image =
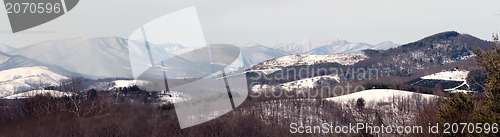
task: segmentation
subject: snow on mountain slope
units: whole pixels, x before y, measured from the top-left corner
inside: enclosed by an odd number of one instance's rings
[[[372,49],[383,50],[398,46],[400,45],[387,41],[388,42],[383,42],[374,46],[369,44],[363,43],[352,43],[345,40],[332,40],[324,42],[314,41],[306,40],[296,43],[293,42],[283,43],[276,46],[273,48],[294,54],[299,54],[322,55],[330,54],[349,53],[361,53],[362,50],[367,49]]]
[[[114,80],[116,81],[112,81],[113,85],[114,85],[113,88],[119,88],[128,87],[136,85],[146,84],[147,81],[135,80]]]
[[[417,84],[427,80],[436,80],[453,81],[460,82],[462,83],[457,86],[445,89],[443,90],[448,91],[453,93],[456,92],[461,92],[465,93],[470,92],[472,91],[467,91],[465,87],[464,89],[463,86],[468,87],[470,87],[469,86],[466,79],[469,72],[470,71],[451,70],[453,71],[446,71],[428,75],[421,77],[422,80],[418,81],[412,84]]]
[[[383,120],[385,125],[403,125],[406,123],[414,123],[415,118],[414,117],[419,115],[422,108],[429,105],[432,101],[437,101],[441,97],[437,96],[428,94],[424,94],[406,91],[389,89],[371,89],[336,97],[326,98],[324,100],[335,102],[349,110],[352,111],[362,110],[363,111],[378,112],[379,119]],[[354,119],[361,120],[367,117],[371,119],[377,119],[371,116],[365,115],[364,116],[365,112],[359,113],[352,113]],[[357,103],[360,98],[364,99],[364,103]]]
[[[307,91],[316,87],[322,82],[320,81],[336,82],[336,83],[340,82],[340,77],[336,75],[324,75],[322,76],[318,76],[310,78],[306,78],[294,81],[284,83],[276,85],[269,85],[265,84],[259,85],[253,85],[252,88],[252,92],[262,92],[270,90],[280,89],[288,91],[298,90],[296,91],[299,92]]]
[[[361,50],[366,49],[372,48],[374,46],[364,43],[343,43],[345,44],[337,45],[326,45],[312,50],[307,52],[306,54],[317,55],[333,54],[346,53],[361,53]]]
[[[462,81],[466,81],[466,78],[469,72],[470,71],[462,71],[458,70],[456,71],[446,71],[433,74],[421,77],[423,79],[432,79],[445,80]]]
[[[44,42],[36,44],[10,52],[11,54],[20,55],[35,59],[43,63],[57,65],[62,67],[67,70],[80,73],[87,75],[101,77],[126,77],[131,76],[131,72],[126,69],[131,67],[130,66],[127,48],[125,39],[115,38],[110,37],[108,38],[81,38],[62,40],[56,40]]]
[[[277,58],[270,60],[264,62],[254,66],[251,69],[251,71],[265,71],[266,74],[276,71],[288,66],[299,65],[310,65],[321,62],[322,63],[331,63],[336,62],[343,65],[351,65],[356,63],[369,57],[363,54],[343,54],[321,55],[303,55],[297,54],[299,55],[293,55]]]
[[[337,39],[324,42],[307,40],[307,39],[300,42],[289,42],[280,44],[274,47],[274,49],[266,47],[256,43],[251,42],[235,44],[240,47],[243,54],[245,65],[248,68],[265,61],[274,58],[286,56],[292,54],[299,54],[320,55],[324,55],[346,53],[361,53],[362,50],[367,49],[386,49],[398,46],[400,45],[388,41],[378,44],[374,46],[364,43],[351,43],[345,40],[339,40]]]
[[[8,96],[16,93],[37,88],[49,86],[57,86],[63,80],[69,79],[66,77],[50,71],[47,67],[39,66],[35,67],[29,67],[17,68],[0,71],[0,97]]]
[[[7,45],[1,44],[0,45],[0,52],[4,52],[4,53],[13,51],[14,50],[16,49]]]
[[[177,103],[189,100],[192,98],[183,93],[174,91],[169,91],[167,95],[167,93],[160,94],[158,95],[160,100],[164,102],[173,103]]]
[[[240,47],[240,49],[244,63],[245,68],[249,68],[259,63],[275,58],[290,55],[290,53],[263,46],[259,44],[255,43],[243,43],[241,44],[237,44],[236,46]]]
[[[34,90],[30,91],[19,93],[5,97],[3,98],[6,99],[18,99],[29,98],[33,97],[37,95],[43,95],[47,94],[54,97],[58,97],[71,96],[72,94],[64,92],[53,90]]]
[[[50,71],[66,76],[77,76],[80,75],[73,72],[70,72],[58,66],[44,64],[32,59],[27,58],[23,56],[17,55],[11,55],[1,52],[0,53],[0,71],[5,70],[16,68],[28,67],[39,66],[43,66],[47,67]]]
[[[289,53],[296,54],[301,54],[320,47],[325,46],[325,45],[330,43],[341,42],[338,40],[331,41],[327,42],[325,42],[311,41],[306,39],[302,41],[297,43],[293,42],[290,41],[290,42],[280,44],[274,47],[276,49],[284,51]]]
[[[413,92],[399,90],[387,89],[372,89],[370,90],[366,90],[341,96],[326,98],[326,100],[331,101],[333,101],[341,103],[348,103],[352,101],[356,101],[357,99],[362,98],[364,99],[367,105],[371,105],[379,103],[390,102],[391,102],[393,98],[399,98],[403,97],[408,98],[414,96],[420,96],[425,99],[429,100],[431,99],[438,98],[438,96],[426,94],[417,93]]]

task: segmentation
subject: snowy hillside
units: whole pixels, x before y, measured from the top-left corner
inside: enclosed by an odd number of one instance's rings
[[[67,77],[60,75],[56,73],[52,72],[45,67],[38,66],[36,67],[29,67],[17,68],[6,70],[0,71],[0,97],[3,97],[15,94],[16,93],[29,90],[34,89],[41,87],[52,86],[57,86],[63,80],[69,79]]]
[[[351,65],[356,63],[369,57],[363,54],[333,54],[331,55],[292,55],[278,58],[266,61],[255,66],[251,68],[251,71],[264,71],[264,73],[268,74],[281,69],[288,66],[299,65],[311,65],[317,63],[331,63],[336,62],[343,65]]]
[[[454,92],[462,92],[466,93],[471,91],[467,91],[468,87],[470,87],[468,84],[466,79],[469,72],[470,71],[451,70],[453,71],[445,71],[425,76],[421,77],[419,81],[411,84],[413,85],[417,85],[431,87],[435,85],[440,84],[445,91]]]
[[[54,97],[58,97],[71,96],[71,94],[69,93],[53,90],[33,90],[31,91],[30,91],[19,93],[5,97],[3,98],[6,99],[20,99],[33,97],[37,95],[45,95],[47,94]]]
[[[326,98],[326,100],[331,101],[333,101],[341,103],[346,103],[350,102],[354,100],[355,101],[360,98],[364,99],[367,105],[371,105],[379,103],[387,102],[391,102],[393,98],[399,98],[403,97],[405,98],[409,98],[413,96],[420,96],[425,99],[429,100],[432,99],[437,98],[437,96],[433,95],[417,93],[413,92],[399,90],[387,89],[373,89],[369,90],[366,90],[341,96]]]
[[[383,42],[373,46],[371,49],[380,50],[384,50],[397,47],[398,46],[399,46],[401,45],[388,41],[384,42]]]
[[[400,45],[389,42],[384,42],[376,45],[372,45],[364,43],[352,43],[345,40],[339,40],[337,39],[324,42],[315,41],[311,41],[306,39],[300,42],[294,43],[296,42],[290,42],[279,44],[273,48],[294,54],[299,54],[322,55],[332,54],[347,53],[361,53],[362,50],[367,49],[374,49],[383,50],[399,46]]]

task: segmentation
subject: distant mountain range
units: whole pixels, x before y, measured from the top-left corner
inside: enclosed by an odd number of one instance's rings
[[[59,66],[65,70],[79,73],[85,77],[94,78],[104,78],[115,77],[130,78],[132,77],[127,39],[115,37],[99,37],[95,38],[79,38],[60,40],[55,40],[43,42],[16,49],[6,45],[0,45],[0,51],[7,53],[3,56],[12,56],[18,58],[22,58],[24,62],[16,61],[10,59],[10,63],[8,62],[0,63],[0,70],[19,67],[34,66],[43,66],[52,65]],[[387,49],[398,45],[391,42],[387,42],[374,46],[362,43],[353,43],[343,40],[336,40],[325,42],[314,42],[307,40],[297,43],[291,43],[280,44],[273,48],[250,42],[246,43],[236,44],[240,49],[244,63],[245,68],[249,68],[257,64],[274,58],[286,56],[294,54],[301,54],[322,55],[342,53],[359,53],[364,49]],[[179,44],[152,44],[152,52],[158,55],[172,56],[192,50]],[[132,42],[140,46],[146,46],[142,42]],[[49,69],[56,71],[64,71],[60,70]]]

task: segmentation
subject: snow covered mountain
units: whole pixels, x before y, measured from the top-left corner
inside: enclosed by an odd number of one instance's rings
[[[46,67],[42,66],[36,66],[34,67],[26,67],[16,68],[5,70],[0,71],[0,97],[3,97],[15,94],[20,92],[48,86],[55,86],[59,85],[61,81],[69,79],[66,77],[58,74],[51,71]]]
[[[5,52],[3,53],[9,52],[14,50],[16,49],[7,45],[1,44],[0,45],[0,52]]]
[[[126,39],[114,37],[101,37],[97,38],[80,38],[48,41],[32,45],[9,52],[11,54],[25,56],[29,58],[35,59],[41,63],[58,65],[67,70],[80,73],[92,78],[98,78],[121,77],[129,78],[132,77],[130,69],[129,53]],[[186,48],[177,44],[159,44],[154,46],[157,49],[152,49],[152,52],[158,52],[164,55],[172,55],[172,53],[182,52]],[[134,44],[145,44],[138,42]]]
[[[72,94],[65,92],[58,91],[54,90],[34,90],[30,91],[14,94],[3,98],[6,99],[18,99],[29,98],[33,97],[37,95],[45,95],[47,94],[53,97],[60,97],[67,96],[71,96]]]
[[[301,65],[311,65],[317,63],[331,63],[335,62],[344,65],[351,65],[368,58],[365,54],[359,54],[351,53],[349,54],[341,54],[319,55],[301,55],[299,54],[295,55],[291,55],[283,57],[272,59],[259,64],[252,67],[250,71],[262,71],[267,74],[268,74],[281,69],[288,66]]]
[[[272,59],[289,55],[291,54],[280,50],[279,50],[267,47],[256,43],[249,42],[247,43],[236,44],[236,46],[240,47],[240,51],[241,51],[245,67],[249,68],[259,63]]]
[[[390,42],[385,42],[378,44],[374,46],[369,44],[363,43],[352,43],[345,40],[331,40],[326,42],[312,41],[306,39],[302,41],[297,43],[291,42],[280,44],[273,48],[294,54],[300,54],[323,55],[329,54],[348,53],[361,53],[361,50],[366,49],[374,49],[383,50],[398,46],[400,45]]]
[[[337,44],[327,45],[323,46],[312,50],[307,52],[306,53],[306,54],[317,55],[336,54],[343,53],[362,53],[360,52],[364,49],[370,49],[374,46],[364,43],[344,43],[346,44],[342,44],[336,45]]]
[[[129,51],[127,39],[112,37],[100,37],[98,38],[80,38],[61,40],[56,40],[44,42],[32,45],[9,52],[9,54],[25,56],[29,58],[35,59],[40,62],[46,64],[54,64],[70,71],[80,73],[90,78],[112,78],[116,77],[131,78],[132,76],[130,65]],[[245,65],[248,68],[254,65],[267,60],[288,55],[291,55],[289,53],[267,47],[254,43],[244,43],[239,45]],[[178,44],[159,44],[149,43],[153,46],[152,52],[158,55],[174,56],[192,50],[191,49]],[[133,42],[135,45],[144,46],[144,43],[138,42]]]
[[[466,79],[469,73],[469,71],[457,70],[453,70],[449,71],[445,71],[429,75],[424,76],[420,78],[414,82],[410,84],[415,85],[417,85],[432,88],[437,88],[439,87],[444,89],[444,91],[452,92],[462,92],[466,93],[472,91],[468,91],[469,87],[470,87],[468,84]]]
[[[131,76],[130,72],[126,71],[130,66],[128,56],[128,52],[125,39],[115,38],[108,37],[110,38],[83,38],[60,40],[47,41],[18,49],[9,54],[22,55],[39,61],[43,63],[57,65],[62,67],[67,70],[80,73],[91,76],[103,77],[124,77]]]

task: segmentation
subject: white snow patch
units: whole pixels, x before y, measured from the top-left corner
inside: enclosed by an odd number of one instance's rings
[[[299,55],[301,54],[287,56],[273,59],[271,60],[266,61],[257,65],[253,66],[250,71],[264,71],[264,73],[269,74],[276,71],[281,70],[281,69],[289,66],[302,65],[312,65],[318,63],[331,63],[335,62],[344,65],[352,65],[360,61],[364,60],[368,58],[366,55],[362,54],[354,54],[350,53],[352,54],[342,54],[320,55]]]
[[[273,91],[278,88],[285,90],[290,91],[297,89],[302,89],[298,91],[305,91],[313,88],[319,86],[317,81],[331,81],[340,82],[340,77],[337,75],[324,75],[322,76],[318,76],[310,78],[306,78],[299,80],[284,83],[276,85],[269,85],[265,84],[261,85],[253,85],[252,88],[252,92],[258,92],[269,91],[267,90]]]
[[[445,80],[461,81],[465,81],[466,78],[469,72],[470,71],[462,71],[459,70],[455,71],[446,71],[433,74],[422,77],[420,78],[424,79],[428,79]]]
[[[175,103],[182,102],[189,100],[189,97],[186,95],[180,92],[173,91],[169,91],[169,93],[165,94],[160,94],[158,95],[160,100],[163,101],[171,103]]]
[[[455,81],[459,81],[463,82],[463,83],[453,88],[443,90],[453,93],[466,93],[471,92],[473,91],[461,90],[456,89],[464,85],[468,85],[466,78],[469,72],[470,71],[466,71],[454,70],[452,71],[446,71],[433,74],[422,77],[420,78],[423,79],[427,79],[442,80]]]

